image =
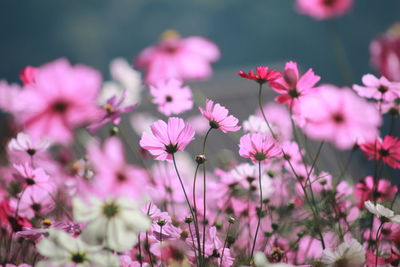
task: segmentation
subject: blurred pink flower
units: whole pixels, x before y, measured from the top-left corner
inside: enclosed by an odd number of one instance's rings
[[[99,110],[99,119],[86,128],[91,132],[98,130],[102,126],[111,121],[114,125],[118,125],[120,123],[122,114],[132,111],[136,106],[136,105],[123,106],[127,93],[128,92],[124,91],[118,100],[116,95],[115,95],[108,99],[106,103],[102,106],[102,110]]]
[[[374,159],[381,160],[386,163],[393,168],[397,169],[400,168],[400,141],[398,137],[394,137],[386,135],[383,140],[378,138],[376,141],[372,141],[361,144],[360,148],[363,150],[369,159]]]
[[[270,82],[271,88],[281,95],[274,99],[279,103],[283,104],[287,103],[290,108],[296,105],[300,100],[303,97],[318,90],[317,88],[314,88],[315,84],[320,80],[319,76],[315,75],[312,69],[309,69],[305,74],[300,77],[298,69],[296,62],[291,61],[286,63],[284,72],[280,78],[274,81]]]
[[[211,128],[218,129],[225,133],[232,131],[238,131],[241,127],[237,125],[239,121],[235,116],[229,115],[229,110],[219,104],[218,103],[214,105],[214,101],[207,99],[206,102],[206,109],[199,107],[201,113],[209,122]]]
[[[368,200],[374,200],[373,194],[374,188],[374,181],[372,176],[368,176],[363,180],[359,181],[355,186],[354,194],[355,194],[357,201],[357,205],[360,209],[364,207],[364,202]],[[375,196],[376,200],[385,201],[391,201],[396,194],[398,190],[397,186],[395,185],[392,186],[390,181],[385,179],[380,179],[377,186],[376,191],[377,191]]]
[[[217,46],[209,40],[201,37],[195,36],[184,38],[180,38],[176,32],[168,31],[163,34],[161,41],[157,44],[144,49],[135,60],[135,65],[139,68],[145,71],[145,80],[147,84],[156,84],[157,82],[173,78],[184,80],[195,80],[204,79],[210,77],[212,73],[210,63],[217,61],[220,56],[220,52]]]
[[[123,146],[122,142],[116,137],[111,137],[105,141],[102,148],[98,144],[92,143],[88,149],[88,155],[90,160],[94,167],[95,175],[93,178],[93,189],[96,195],[102,198],[105,198],[111,195],[116,197],[123,196],[138,200],[144,193],[143,188],[147,182],[147,176],[146,172],[135,166],[127,164],[125,160]]]
[[[25,127],[27,132],[35,138],[49,137],[61,143],[69,143],[72,139],[72,132],[74,128],[90,121],[95,118],[97,111],[97,107],[95,102],[97,94],[101,84],[101,77],[99,73],[93,69],[82,65],[71,66],[67,60],[63,59],[59,59],[40,67],[37,72],[35,83],[26,85],[19,97],[19,100],[24,108],[19,117]]]
[[[348,12],[352,8],[353,0],[296,0],[296,8],[299,13],[311,16],[315,19],[320,20],[329,19],[341,16]]]
[[[273,81],[279,78],[281,75],[280,73],[272,69],[270,69],[266,66],[258,66],[260,67],[256,67],[256,71],[255,74],[252,70],[247,73],[243,72],[245,71],[240,70],[237,74],[243,78],[253,80],[260,84],[264,84],[264,83]]]
[[[365,86],[354,85],[353,88],[361,97],[372,98],[376,99],[381,101],[388,102],[392,101],[400,97],[400,83],[391,82],[382,75],[379,79],[371,74],[367,74],[362,77],[362,81]]]
[[[48,140],[36,140],[27,134],[21,132],[17,134],[16,138],[11,139],[11,140],[8,145],[9,150],[14,151],[19,151],[27,153],[29,156],[33,156],[37,153],[45,150],[48,148],[49,144]]]
[[[13,114],[15,116],[17,116],[22,107],[20,101],[19,96],[21,92],[21,88],[19,85],[15,84],[9,84],[4,80],[0,80],[0,109],[1,109],[6,112]]]
[[[268,162],[271,158],[275,157],[280,156],[281,150],[278,145],[274,142],[273,138],[259,133],[252,133],[244,135],[240,139],[239,150],[239,154],[245,158],[249,158],[255,163],[259,161]]]
[[[286,107],[276,103],[272,102],[263,106],[264,113],[267,117],[271,127],[276,137],[280,142],[292,139],[292,124],[290,114]],[[257,115],[262,118],[264,125],[267,125],[262,117],[261,110],[257,110]],[[267,134],[271,135],[269,128]]]
[[[378,134],[378,127],[381,123],[381,118],[377,110],[374,105],[357,96],[349,89],[340,89],[331,85],[324,85],[319,92],[303,99],[300,105],[300,115],[304,118],[305,122],[303,129],[308,136],[317,139],[331,141],[338,149],[348,149],[354,146],[355,144],[373,140]]]
[[[191,109],[193,106],[192,94],[189,86],[182,87],[182,81],[175,79],[166,80],[158,81],[155,86],[150,86],[150,93],[153,97],[152,102],[158,105],[158,111],[162,113],[167,116],[174,114],[178,114]]]
[[[140,146],[150,152],[154,156],[156,160],[172,160],[172,155],[178,151],[183,151],[188,144],[192,141],[195,134],[194,129],[190,125],[185,123],[182,118],[173,117],[168,118],[168,124],[161,120],[156,121],[150,126],[152,133],[152,135],[148,133],[144,132],[141,138],[140,142]]]
[[[37,71],[38,73],[38,68],[36,67],[28,66],[21,70],[21,71],[19,75],[20,80],[22,81],[24,85],[34,84],[36,79]]]
[[[392,81],[400,81],[400,23],[397,23],[390,28],[384,35],[378,37],[371,42],[370,46],[371,62],[374,67],[378,70],[380,74],[386,77]]]

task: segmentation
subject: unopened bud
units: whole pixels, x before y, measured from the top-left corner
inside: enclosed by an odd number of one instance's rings
[[[236,222],[235,218],[231,217],[230,218],[229,216],[228,221],[230,224],[234,224]]]
[[[184,219],[185,223],[186,223],[190,224],[191,222],[192,224],[193,220],[191,217],[187,217],[186,219],[185,217],[185,221]]]
[[[110,131],[110,136],[114,136],[118,134],[119,133],[119,129],[118,126],[113,126]]]
[[[206,163],[206,159],[205,155],[204,155],[200,154],[202,155],[197,155],[195,158],[196,163],[199,164],[199,165],[204,163],[205,161]]]

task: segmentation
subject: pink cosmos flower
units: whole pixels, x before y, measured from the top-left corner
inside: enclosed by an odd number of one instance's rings
[[[282,77],[270,83],[271,88],[281,95],[274,100],[282,104],[288,103],[288,107],[292,107],[299,102],[301,98],[314,92],[318,90],[317,88],[314,88],[315,84],[320,80],[319,76],[315,75],[312,69],[309,69],[305,74],[300,77],[297,65],[297,62],[290,61],[286,63],[284,72],[282,73]]]
[[[362,180],[356,184],[354,192],[357,199],[357,205],[360,209],[364,207],[364,202],[368,200],[373,200],[374,181],[372,176],[369,176]],[[392,200],[397,193],[398,189],[396,185],[392,186],[390,181],[385,179],[380,179],[377,186],[376,191],[376,200],[384,201],[388,201]]]
[[[87,127],[87,129],[91,132],[93,132],[97,130],[102,126],[111,121],[114,125],[118,125],[120,123],[122,114],[125,113],[132,111],[136,106],[137,105],[122,106],[126,97],[126,91],[124,91],[118,101],[117,96],[115,96],[115,95],[108,99],[106,103],[102,106],[102,110],[100,112],[100,119]]]
[[[35,83],[26,85],[20,95],[20,99],[21,103],[24,108],[19,117],[25,127],[27,132],[36,138],[47,136],[61,143],[67,143],[71,141],[72,137],[72,131],[77,127],[94,119],[97,112],[97,107],[95,102],[97,94],[101,84],[101,77],[99,73],[93,69],[82,65],[71,66],[67,60],[63,59],[59,59],[40,67],[36,76]]]
[[[362,77],[362,81],[365,86],[354,85],[353,88],[360,96],[368,98],[373,98],[381,101],[388,102],[392,101],[400,97],[400,83],[393,83],[388,80],[383,76],[378,79],[378,78],[371,74],[367,74]]]
[[[190,88],[187,86],[182,87],[182,81],[175,79],[171,79],[164,81],[159,81],[156,86],[150,86],[150,93],[153,97],[152,102],[158,105],[158,110],[165,115],[168,116],[172,114],[178,114],[191,109],[193,106],[192,94]]]
[[[273,81],[279,78],[281,75],[280,73],[274,70],[270,69],[266,66],[258,66],[260,67],[256,67],[256,71],[255,74],[252,70],[247,73],[243,72],[245,71],[240,70],[237,74],[243,78],[253,80],[260,84],[264,84],[264,83]]]
[[[386,136],[382,139],[377,139],[376,141],[372,141],[364,143],[359,147],[363,150],[369,159],[375,159],[383,161],[393,168],[397,169],[400,168],[400,141],[398,137]]]
[[[18,173],[14,175],[17,181],[18,181],[22,184],[23,188],[34,187],[39,187],[43,190],[50,191],[52,191],[53,187],[53,183],[50,180],[50,178],[48,174],[41,168],[34,168],[27,163],[23,164],[25,165],[21,165],[13,164],[14,168],[16,169]]]
[[[88,156],[94,167],[95,171],[95,175],[93,178],[93,189],[98,197],[108,197],[109,195],[116,196],[123,196],[132,198],[136,200],[140,198],[143,194],[143,188],[146,184],[147,174],[139,168],[135,166],[127,164],[125,160],[122,142],[116,137],[111,137],[106,140],[102,148],[98,145],[94,143],[91,144],[88,149]]]
[[[48,148],[49,144],[48,140],[36,140],[34,139],[28,135],[22,132],[21,132],[17,134],[16,138],[11,139],[11,140],[8,145],[9,150],[14,151],[19,151],[26,152],[29,156],[33,156],[38,152],[46,150]]]
[[[304,118],[305,122],[303,129],[307,135],[316,139],[332,141],[338,149],[348,149],[352,147],[357,143],[373,140],[378,134],[378,127],[381,123],[381,118],[377,110],[373,104],[369,103],[355,95],[350,89],[340,89],[334,86],[329,85],[321,86],[321,90],[317,93],[303,99],[300,103],[300,115]]]
[[[370,47],[371,62],[374,67],[378,70],[380,74],[386,77],[392,81],[400,81],[400,24],[396,23],[383,35],[378,37],[371,42]]]
[[[144,49],[135,61],[135,65],[139,68],[145,71],[145,80],[147,84],[155,84],[159,81],[166,80],[172,78],[183,80],[195,80],[204,79],[210,77],[212,73],[210,63],[217,61],[220,57],[220,53],[218,48],[215,44],[204,38],[196,36],[185,38],[180,38],[176,32],[168,31],[163,36],[161,41],[157,44]]]
[[[28,66],[21,70],[19,77],[21,81],[22,81],[24,85],[34,84],[36,79],[37,71],[38,73],[38,68],[36,67]]]
[[[201,113],[209,122],[211,128],[218,129],[225,133],[232,131],[238,131],[241,127],[237,125],[239,121],[235,116],[229,115],[229,110],[219,104],[218,103],[214,105],[214,101],[207,99],[206,102],[206,109],[199,107]]]
[[[268,120],[276,138],[280,141],[284,141],[292,139],[292,124],[290,114],[287,109],[283,106],[277,103],[271,102],[263,106],[264,113],[268,118]],[[257,110],[257,115],[262,118],[264,124],[266,124],[262,117],[261,110]],[[268,128],[268,135],[272,135],[271,134]]]
[[[353,0],[296,0],[296,8],[299,13],[303,14],[308,15],[318,20],[329,19],[341,16],[346,13],[350,10],[353,4]]]
[[[156,156],[155,160],[172,160],[172,155],[178,151],[183,151],[190,141],[192,141],[195,134],[194,129],[190,125],[185,123],[182,118],[172,117],[168,118],[168,124],[161,120],[157,121],[150,126],[153,135],[145,132],[142,136],[140,142],[140,146],[145,149],[149,151],[153,156]]]
[[[281,150],[271,137],[262,134],[256,133],[243,135],[240,139],[239,150],[240,155],[245,158],[249,158],[255,163],[261,161],[268,162],[271,158],[275,157],[280,156]]]

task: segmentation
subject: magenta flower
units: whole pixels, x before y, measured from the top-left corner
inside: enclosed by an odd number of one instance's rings
[[[252,70],[247,73],[243,72],[245,71],[240,70],[237,74],[243,78],[253,80],[260,84],[264,84],[264,83],[273,81],[279,78],[281,75],[280,73],[274,70],[270,69],[266,66],[258,66],[260,67],[256,67],[256,71],[255,74]]]
[[[215,44],[204,38],[196,36],[185,38],[180,38],[176,32],[170,31],[165,32],[161,41],[157,44],[144,49],[135,61],[136,66],[145,71],[145,80],[147,84],[156,84],[157,82],[173,78],[184,80],[195,80],[204,79],[210,77],[212,73],[210,63],[214,62],[219,59],[220,55],[219,49]]]
[[[46,136],[55,140],[61,143],[69,143],[72,139],[72,131],[77,127],[94,119],[97,113],[97,107],[95,102],[101,83],[101,77],[99,73],[93,69],[82,65],[71,66],[67,60],[63,59],[59,59],[43,66],[38,69],[35,80],[35,83],[26,85],[18,98],[24,108],[21,113],[20,118],[28,133],[37,138]]]
[[[379,139],[375,141],[373,140],[369,142],[363,143],[360,147],[368,157],[370,159],[375,159],[383,161],[393,168],[397,169],[400,168],[400,141],[398,137],[385,136],[383,140]]]
[[[107,100],[106,104],[103,105],[99,115],[100,119],[87,127],[87,129],[91,132],[98,130],[102,126],[111,121],[115,125],[119,124],[121,120],[121,115],[128,112],[132,111],[136,106],[136,105],[123,106],[123,104],[127,95],[127,91],[125,89],[118,101],[116,94]]]
[[[360,209],[364,207],[364,203],[368,200],[374,200],[374,196],[373,192],[375,187],[374,180],[372,176],[367,176],[366,178],[358,182],[355,186],[354,194],[355,194],[357,201],[357,205]],[[388,201],[392,200],[398,191],[396,184],[392,186],[390,181],[385,179],[380,179],[376,187],[376,191],[377,191],[375,196],[376,200],[384,201]]]
[[[400,37],[399,24],[395,23],[385,34],[376,38],[371,42],[370,47],[371,62],[374,67],[378,70],[380,74],[386,77],[392,81],[400,81]]]
[[[270,83],[271,88],[281,95],[274,100],[282,104],[288,103],[289,107],[293,107],[295,105],[299,102],[301,98],[314,92],[318,89],[314,88],[315,84],[320,80],[319,76],[315,75],[312,69],[309,69],[305,74],[300,77],[297,65],[297,63],[291,61],[286,63],[284,72],[282,73],[282,77]]]
[[[268,162],[271,158],[275,157],[280,156],[281,152],[280,148],[273,139],[274,138],[258,133],[251,133],[245,135],[240,138],[239,151],[240,155],[245,158],[249,158],[255,163],[261,161]]]
[[[144,149],[148,150],[153,156],[154,154],[156,160],[172,160],[172,155],[178,151],[183,151],[190,141],[194,139],[195,132],[191,125],[185,123],[182,118],[173,117],[168,118],[168,124],[161,120],[154,122],[150,127],[153,135],[148,133],[144,132],[140,141],[140,146]]]
[[[304,120],[303,129],[307,135],[316,139],[332,141],[336,147],[340,149],[347,149],[351,148],[357,143],[374,140],[378,133],[378,127],[381,123],[381,118],[378,111],[373,104],[367,102],[353,93],[350,89],[340,89],[331,85],[324,85],[319,92],[303,99],[300,103],[300,113]]]
[[[302,14],[308,15],[318,20],[330,19],[336,17],[342,16],[350,10],[353,4],[353,0],[297,0],[296,5],[297,11]]]
[[[206,107],[205,111],[201,106],[199,109],[201,113],[209,122],[211,128],[219,129],[224,133],[232,131],[238,131],[241,127],[237,125],[239,121],[235,116],[229,115],[229,110],[219,104],[218,103],[214,105],[214,101],[207,99],[206,102]]]
[[[21,71],[19,75],[20,80],[22,81],[24,85],[34,84],[35,82],[38,69],[37,67],[28,66],[21,70]]]
[[[381,101],[388,102],[392,101],[400,97],[400,83],[396,83],[388,81],[383,75],[379,79],[371,74],[367,74],[362,77],[362,81],[365,86],[354,85],[353,88],[361,97],[372,98],[376,99]]]
[[[156,86],[150,86],[150,93],[153,97],[152,102],[158,105],[158,110],[165,115],[168,116],[172,114],[178,114],[191,109],[193,106],[192,94],[190,89],[188,86],[182,87],[182,81],[175,79],[171,79],[166,81],[159,81]]]

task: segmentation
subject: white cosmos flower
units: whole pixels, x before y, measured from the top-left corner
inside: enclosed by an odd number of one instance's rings
[[[335,251],[329,249],[325,249],[322,256],[321,260],[325,267],[333,267],[337,266],[348,267],[360,267],[364,265],[365,259],[365,251],[361,244],[357,241],[355,239],[351,239],[350,241],[340,244]]]
[[[256,252],[254,258],[254,263],[256,267],[293,267],[295,266],[283,263],[279,263],[273,264],[275,263],[269,263],[264,253],[260,252]]]
[[[118,252],[123,252],[132,248],[138,241],[137,233],[145,231],[150,227],[151,223],[150,219],[143,213],[139,209],[138,204],[129,199],[125,198],[109,198],[103,201],[95,197],[90,197],[88,205],[78,198],[73,199],[73,212],[75,220],[79,222],[88,222],[81,235],[83,240],[90,244],[95,244],[102,245]]]
[[[366,209],[379,218],[386,218],[390,221],[397,224],[400,224],[400,215],[395,215],[393,211],[383,206],[384,205],[376,204],[376,205],[372,202],[368,200],[369,201],[364,202]]]
[[[115,255],[102,249],[102,247],[96,246],[90,246],[86,244],[78,238],[74,238],[63,231],[50,228],[48,237],[40,241],[36,246],[39,253],[48,258],[40,262],[35,266],[40,267],[56,266],[87,267],[117,267],[120,265],[119,258]]]
[[[259,117],[261,116],[250,115],[248,119],[244,121],[243,122],[243,129],[245,132],[256,133],[269,134],[270,132],[268,127],[263,118]]]

